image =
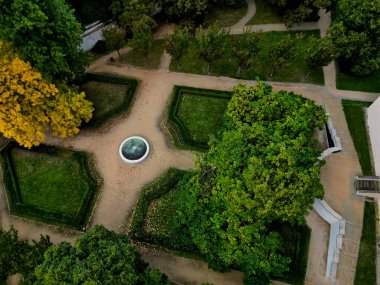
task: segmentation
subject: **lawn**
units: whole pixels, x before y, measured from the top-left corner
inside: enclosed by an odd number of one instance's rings
[[[208,148],[208,143],[211,134],[215,134],[223,127],[223,116],[232,95],[231,92],[201,89],[179,86],[174,87],[171,103],[169,107],[168,126],[170,132],[175,146],[180,148],[189,149],[203,150]]]
[[[360,243],[358,259],[354,283],[356,285],[376,285],[376,222],[375,207],[373,202],[366,202],[364,210],[362,234]],[[342,101],[347,123],[358,155],[363,175],[372,175],[372,170],[369,149],[365,120],[365,115],[362,107],[367,107],[372,104],[369,102],[342,100]]]
[[[269,32],[264,33],[260,45],[260,50],[257,56],[254,64],[251,70],[241,72],[240,76],[237,76],[237,64],[228,48],[225,52],[225,56],[216,63],[212,65],[210,74],[216,76],[225,76],[253,80],[258,77],[262,80],[268,80],[270,71],[270,46],[279,41],[288,34],[295,36],[298,32]],[[278,70],[273,76],[272,81],[289,82],[300,82],[324,85],[324,80],[322,68],[310,71],[309,78],[305,78],[309,70],[305,61],[305,57],[307,50],[310,45],[310,36],[319,37],[319,31],[302,32],[306,36],[297,46],[295,58],[286,66]],[[197,59],[196,52],[196,46],[193,40],[180,62],[180,68],[178,69],[174,61],[171,61],[170,70],[189,73],[202,74],[207,74],[206,63]],[[235,35],[231,37],[241,37],[245,35]]]
[[[256,13],[247,24],[248,25],[266,24],[279,23],[283,23],[283,17],[276,8],[269,4],[267,0],[255,0],[256,8]]]
[[[342,100],[343,109],[345,114],[349,130],[355,146],[356,151],[358,155],[362,170],[363,175],[372,175],[372,168],[370,154],[369,149],[369,145],[366,128],[365,116],[363,108],[368,107],[372,104],[369,102],[356,101],[346,100]]]
[[[126,54],[122,54],[119,59],[116,60],[120,62],[122,62],[120,63],[151,69],[155,69],[159,67],[161,57],[164,51],[163,44],[163,40],[154,40],[153,42],[152,49],[147,59],[141,55],[135,50],[131,50],[127,53]]]
[[[6,186],[7,196],[10,206],[11,213],[15,215],[51,224],[79,229],[86,225],[90,214],[98,193],[100,180],[96,174],[86,153],[64,150],[46,146],[42,146],[29,150],[23,149],[10,143],[1,153],[1,163],[3,168],[4,180]]]
[[[85,81],[80,85],[80,89],[86,93],[86,98],[90,100],[93,104],[94,109],[93,117],[88,126],[98,127],[112,117],[128,111],[135,93],[137,85],[137,81],[132,79],[117,77],[111,75],[101,74],[86,74]]]
[[[342,72],[338,72],[337,75],[336,81],[337,89],[346,90],[350,90],[367,92],[371,92],[380,93],[380,70],[371,75],[363,77],[354,76],[350,74]]]
[[[204,21],[203,24],[204,27],[208,27],[215,23],[216,21],[222,27],[230,27],[237,23],[242,17],[244,17],[247,12],[247,4],[245,3],[241,7],[235,8],[228,8],[212,7],[211,9],[206,16]]]
[[[177,169],[170,169],[157,180],[144,188],[140,197],[133,216],[131,231],[133,237],[139,241],[145,242],[159,248],[173,250],[179,255],[188,256],[199,259],[203,259],[188,235],[176,227],[176,217],[175,213],[178,211],[180,203],[179,198],[178,181],[188,173]],[[288,224],[280,223],[276,223],[272,225],[274,229],[280,233],[284,240],[285,250],[285,254],[292,259],[289,272],[284,275],[280,280],[294,284],[304,284],[307,262],[310,235],[311,231],[307,226],[297,226],[293,227]]]

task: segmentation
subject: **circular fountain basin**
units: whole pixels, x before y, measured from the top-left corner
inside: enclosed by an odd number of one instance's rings
[[[144,138],[137,136],[133,136],[124,140],[120,145],[119,150],[119,154],[122,160],[127,163],[130,164],[136,164],[143,161],[149,154],[150,149],[149,144]]]

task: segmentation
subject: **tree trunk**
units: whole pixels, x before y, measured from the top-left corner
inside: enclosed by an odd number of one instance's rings
[[[176,63],[178,72],[180,69],[179,61],[177,58]]]
[[[119,59],[120,57],[120,53],[119,49],[116,50],[118,54]]]
[[[241,71],[241,67],[239,64],[237,72],[237,76],[240,76]]]
[[[309,70],[306,75],[305,78],[305,80],[308,80],[310,75],[310,70]]]
[[[207,74],[209,75],[210,74],[210,70],[211,66],[210,62],[207,62]]]
[[[269,77],[270,75],[270,80],[272,80],[274,73],[274,68],[272,67],[271,71]]]

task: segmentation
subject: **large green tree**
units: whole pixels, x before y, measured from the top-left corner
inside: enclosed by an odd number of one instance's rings
[[[43,261],[35,270],[37,280],[34,284],[44,284],[48,285],[55,284],[117,284],[140,285],[170,285],[171,283],[168,278],[157,270],[148,268],[147,264],[142,261],[139,254],[129,240],[126,235],[113,232],[108,230],[101,226],[95,226],[89,232],[77,239],[73,247],[68,243],[64,242],[57,246],[53,246],[45,252]]]
[[[341,67],[357,75],[367,75],[374,71],[379,70],[380,66],[380,0],[339,0],[334,15],[334,20],[330,30],[331,37],[339,52],[339,62]]]
[[[88,58],[80,49],[82,29],[73,12],[64,0],[37,0],[33,1],[25,0],[0,0],[1,13],[0,14],[0,38],[7,40],[13,43],[23,60],[28,61],[46,77],[66,80],[83,75],[85,66],[88,62]]]
[[[133,22],[139,20],[143,16],[150,16],[154,10],[155,6],[155,2],[147,0],[113,0],[110,6],[110,9],[114,17],[118,22],[120,26],[127,30],[127,34],[131,32]]]
[[[207,66],[208,75],[211,69],[211,64],[222,58],[225,53],[225,47],[227,44],[227,40],[229,39],[229,35],[227,30],[220,28],[217,24],[213,24],[206,32],[202,26],[198,27],[196,31],[196,49],[197,57],[202,60],[206,62]]]
[[[259,82],[257,86],[250,88],[240,85],[236,87],[226,113],[226,126],[216,138],[212,138],[209,144],[211,149],[197,159],[197,172],[190,179],[180,182],[180,204],[179,219],[183,229],[188,231],[193,241],[204,255],[212,268],[223,270],[233,267],[244,271],[247,284],[269,283],[269,276],[279,276],[286,270],[290,260],[284,254],[281,236],[270,225],[275,222],[303,223],[305,215],[315,199],[323,197],[323,188],[319,181],[319,172],[323,163],[317,159],[321,152],[313,138],[315,129],[324,125],[326,118],[324,110],[312,101],[289,92],[273,92],[269,85]]]
[[[17,231],[12,227],[10,230],[6,231],[0,230],[0,280],[4,280],[9,276],[18,273],[22,273],[24,277],[24,280],[30,282],[34,280],[34,270],[36,266],[42,262],[44,252],[51,244],[50,240],[48,236],[41,236],[40,241],[33,241],[32,246],[26,241],[19,239]]]
[[[130,42],[130,46],[134,49],[141,55],[145,57],[148,62],[148,56],[151,51],[153,43],[153,34],[152,29],[156,27],[156,23],[150,16],[143,15],[139,20],[135,20],[132,24],[132,30],[133,36]]]
[[[241,69],[246,70],[251,68],[253,64],[254,58],[257,54],[259,50],[259,45],[261,37],[261,34],[257,32],[252,32],[247,28],[244,32],[243,36],[239,37],[234,37],[232,41],[232,47],[231,51],[236,60],[238,64],[238,68],[237,73],[238,77],[240,75]]]
[[[179,69],[179,61],[188,47],[190,39],[189,34],[189,29],[187,27],[174,31],[174,33],[169,35],[165,33],[163,45],[167,53],[170,54],[175,61],[177,65],[177,69]]]

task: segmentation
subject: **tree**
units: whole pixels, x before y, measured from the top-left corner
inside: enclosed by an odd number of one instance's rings
[[[79,47],[82,41],[81,35],[82,31],[80,23],[76,19],[72,11],[64,0],[35,1],[21,0],[0,0],[1,11],[0,22],[0,37],[13,43],[19,54],[22,59],[29,62],[48,79],[61,79],[70,80],[74,77],[81,77],[84,73],[84,69],[89,59]]]
[[[206,32],[201,25],[196,31],[196,43],[197,57],[207,63],[207,74],[209,74],[211,68],[211,64],[215,62],[221,58],[224,54],[229,34],[226,30],[221,28],[217,24],[213,24]]]
[[[209,150],[196,159],[197,170],[194,175],[179,183],[180,199],[179,221],[182,226],[180,230],[188,232],[194,243],[205,257],[212,268],[222,270],[237,268],[244,271],[247,284],[269,284],[269,276],[276,277],[285,272],[290,261],[289,257],[284,255],[282,238],[271,225],[275,222],[304,223],[304,219],[315,198],[323,197],[323,188],[319,180],[319,172],[324,162],[318,160],[321,151],[313,139],[315,129],[324,125],[326,121],[325,111],[310,100],[286,91],[274,92],[269,85],[258,81],[257,86],[250,88],[240,85],[234,88],[233,97],[228,105],[225,120],[225,127],[216,137],[212,137],[209,143]]]
[[[337,0],[269,0],[270,4],[275,5],[284,16],[285,23],[288,28],[291,28],[295,23],[299,23],[310,19],[310,17],[317,16],[318,10],[325,9],[330,10],[334,5]]]
[[[45,131],[50,130],[54,136],[65,137],[73,136],[79,132],[79,127],[83,121],[88,122],[92,116],[92,103],[86,100],[83,92],[79,93],[74,89],[62,85],[59,90],[55,85],[47,83],[38,72],[33,70],[30,65],[17,57],[8,55],[0,59],[0,99],[2,103],[0,106],[0,131],[5,137],[14,139],[21,145],[28,148],[38,145],[45,137]]]
[[[290,35],[288,35],[278,42],[273,44],[270,48],[269,52],[270,58],[270,63],[271,69],[269,77],[272,79],[275,72],[280,68],[287,65],[295,56],[297,42],[303,38],[303,34],[299,34],[294,38]]]
[[[380,0],[363,0],[342,0],[338,2],[334,15],[334,20],[329,31],[332,39],[338,51],[338,60],[340,67],[356,75],[362,76],[367,75],[380,69],[380,22],[378,21],[380,13]]]
[[[160,3],[162,7],[164,12],[169,19],[176,20],[180,20],[200,22],[202,21],[204,16],[207,12],[209,7],[209,0],[161,0]]]
[[[157,270],[151,269],[140,259],[140,256],[128,239],[126,235],[109,231],[102,226],[96,226],[87,233],[76,240],[74,246],[64,242],[59,245],[49,248],[45,253],[43,262],[35,269],[37,280],[34,284],[110,284],[147,285],[170,285],[171,283],[168,278]]]
[[[188,28],[184,28],[179,30],[177,30],[172,34],[171,35],[165,34],[164,38],[164,42],[163,45],[167,53],[170,54],[175,61],[177,65],[177,69],[179,70],[179,61],[183,55],[189,44],[189,32]]]
[[[152,28],[156,27],[156,23],[153,19],[148,16],[143,16],[138,20],[134,21],[132,25],[132,30],[133,36],[130,42],[131,47],[148,60],[148,57],[152,47],[153,41],[153,35]]]
[[[237,73],[239,77],[241,69],[246,70],[250,69],[252,67],[254,56],[258,54],[259,49],[259,45],[261,34],[259,33],[252,32],[246,28],[242,37],[233,38],[232,43],[232,48],[231,50],[234,57],[235,57],[238,64],[238,68]]]
[[[154,1],[142,0],[113,0],[110,9],[114,17],[118,22],[121,27],[129,32],[131,31],[133,22],[139,20],[143,16],[150,16],[154,10],[155,6]]]
[[[47,248],[51,246],[50,237],[41,235],[40,242],[33,241],[33,245],[28,244],[27,242],[19,239],[17,231],[13,227],[7,231],[0,230],[0,280],[4,280],[9,276],[18,273],[23,274],[25,280],[31,282],[34,278],[34,270],[36,266],[42,262],[44,253]]]
[[[102,32],[105,39],[107,49],[110,50],[116,50],[118,54],[119,58],[120,56],[120,52],[119,50],[126,45],[126,34],[125,30],[122,30],[117,27],[111,27]]]
[[[309,71],[306,77],[308,77],[310,71],[323,66],[326,66],[335,59],[335,47],[332,43],[330,38],[325,37],[320,39],[313,37],[311,40],[310,46],[307,50],[306,58],[307,64],[309,68]]]

